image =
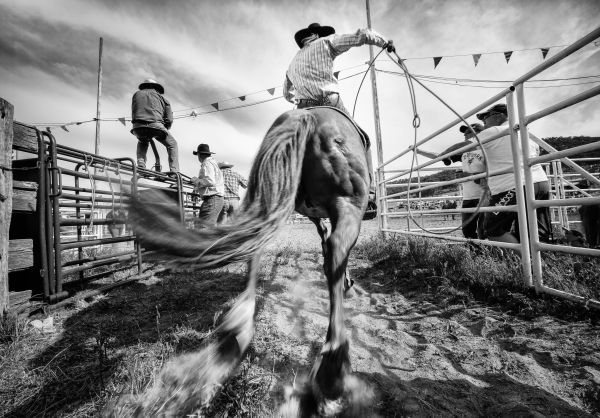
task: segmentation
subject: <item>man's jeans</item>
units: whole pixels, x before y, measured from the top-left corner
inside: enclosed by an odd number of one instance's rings
[[[200,206],[199,218],[203,226],[215,226],[220,213],[223,207],[224,201],[223,196],[215,195],[205,196],[204,195],[201,207]]]
[[[132,133],[138,138],[137,151],[136,149],[137,163],[138,167],[145,168],[146,166],[147,154],[150,139],[155,139],[166,147],[168,155],[169,168],[171,172],[179,172],[178,153],[178,146],[176,141],[165,128],[165,130],[149,127],[137,127],[132,129]]]

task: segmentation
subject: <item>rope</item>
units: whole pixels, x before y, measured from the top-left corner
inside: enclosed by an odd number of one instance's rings
[[[408,181],[406,198],[409,217],[415,224],[419,228],[428,233],[440,235],[449,234],[458,230],[473,221],[479,212],[484,199],[479,199],[478,205],[470,217],[459,226],[450,230],[441,232],[429,230],[420,225],[413,217],[410,204],[410,187],[415,161],[418,167],[418,157],[416,152],[417,144],[417,130],[420,124],[420,119],[417,111],[416,100],[416,96],[414,91],[413,80],[419,84],[459,118],[468,128],[477,142],[486,162],[485,166],[486,182],[489,178],[489,169],[487,163],[487,156],[485,151],[477,134],[466,120],[441,98],[412,75],[408,70],[402,59],[395,53],[397,61],[388,52],[388,55],[403,71],[408,84],[409,92],[414,115],[413,120],[414,135],[413,144],[413,157],[411,161],[411,167]],[[417,169],[417,184],[420,189],[420,171]],[[419,192],[419,199],[422,206],[421,192]]]

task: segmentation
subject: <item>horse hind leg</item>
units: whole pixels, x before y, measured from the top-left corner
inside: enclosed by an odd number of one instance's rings
[[[327,242],[327,250],[325,256],[324,268],[328,283],[330,302],[329,326],[326,341],[312,369],[311,378],[314,395],[324,401],[340,399],[345,389],[345,380],[350,371],[349,345],[345,332],[343,308],[343,289],[342,282],[344,278],[350,251],[354,245],[358,236],[362,214],[359,209],[349,204],[342,204],[341,212],[338,219],[333,220],[333,230]]]
[[[326,257],[327,247],[327,241],[329,237],[329,231],[322,218],[308,217],[315,225],[321,239],[322,251],[324,258]],[[356,293],[354,289],[353,290],[354,280],[350,276],[350,272],[347,266],[344,273],[344,281],[343,279],[344,287],[345,297],[353,297]]]
[[[248,264],[248,280],[246,290],[238,297],[215,331],[216,339],[200,352],[183,355],[165,367],[153,388],[143,396],[134,414],[135,417],[158,416],[186,416],[186,414],[194,414],[202,407],[207,405],[237,365],[251,342],[254,332],[255,292],[261,252],[255,254]]]

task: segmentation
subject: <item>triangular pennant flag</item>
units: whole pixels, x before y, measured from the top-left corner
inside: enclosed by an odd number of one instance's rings
[[[507,63],[508,63],[510,59],[513,52],[514,51],[508,51],[504,52],[504,55]]]
[[[542,56],[543,54],[543,59],[545,59],[549,51],[549,48],[541,48]]]
[[[246,96],[239,96],[239,98],[241,101],[245,101],[246,100]]]
[[[194,110],[193,110],[190,115],[191,117],[195,117],[198,116],[197,112]]]
[[[266,90],[272,95],[274,95],[275,89],[276,88],[270,88]]]
[[[118,118],[118,120],[124,125],[122,126],[126,126],[126,123],[125,118],[121,117],[123,118]]]
[[[338,76],[340,71],[336,71],[338,72],[334,72],[333,74],[336,79],[338,79]]]
[[[64,131],[69,132],[69,131],[65,125],[62,125],[61,127]]]
[[[443,57],[433,57],[434,63],[434,70],[440,62]]]
[[[51,128],[50,127],[46,127],[46,131],[50,133],[51,133]]]
[[[481,55],[482,54],[474,54],[472,55],[474,62],[474,66],[476,67],[480,59]]]
[[[217,103],[212,103],[211,106],[215,108],[217,110],[219,110],[219,104]]]

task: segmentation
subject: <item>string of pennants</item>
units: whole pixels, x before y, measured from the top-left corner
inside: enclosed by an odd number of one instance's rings
[[[483,54],[488,55],[502,53],[507,63],[508,64],[514,52],[538,50],[542,53],[542,59],[546,58],[551,48],[564,47],[568,45],[558,45],[549,47],[511,50],[500,52],[485,52],[472,54],[450,55],[431,57],[419,57],[407,58],[404,60],[433,59],[434,69],[439,65],[443,58],[471,56],[476,68]],[[207,105],[198,106],[194,108],[190,108],[191,112],[175,116],[175,119],[183,118],[194,117],[204,114],[254,105],[277,99],[283,96],[278,96],[270,99],[231,108],[224,108],[220,105],[226,101],[235,99],[227,99],[222,101],[218,101]],[[35,124],[37,126],[47,126],[47,130],[51,129],[47,125],[54,127],[59,127],[69,133],[68,126],[84,124],[97,121],[96,117],[94,119],[79,122],[59,123]],[[246,94],[235,98],[245,103],[247,96],[265,91],[274,96],[277,87],[272,87],[262,91]],[[131,118],[121,117],[116,118],[100,119],[100,121],[117,121],[126,126],[126,122],[131,122]],[[196,109],[208,106],[215,109],[211,112],[205,112],[199,113]],[[335,78],[339,79],[340,71],[345,71],[345,69],[333,73]],[[364,73],[360,72],[343,78],[344,79],[348,78]],[[596,41],[592,45],[600,47],[600,41]],[[178,110],[177,112],[182,112],[185,110]]]
[[[528,51],[533,49],[526,49],[522,50],[512,50],[500,52],[503,54],[507,64],[508,64],[514,52],[521,51]],[[497,54],[495,53],[479,53],[475,54],[469,54],[473,57],[474,66],[477,67],[482,55]],[[535,48],[540,50],[542,55],[542,59],[545,59],[548,53],[552,47],[547,47],[543,48]],[[436,68],[444,57],[445,56],[438,56],[436,57],[430,57],[433,59],[434,69]],[[466,55],[453,55],[450,57],[464,56]]]

